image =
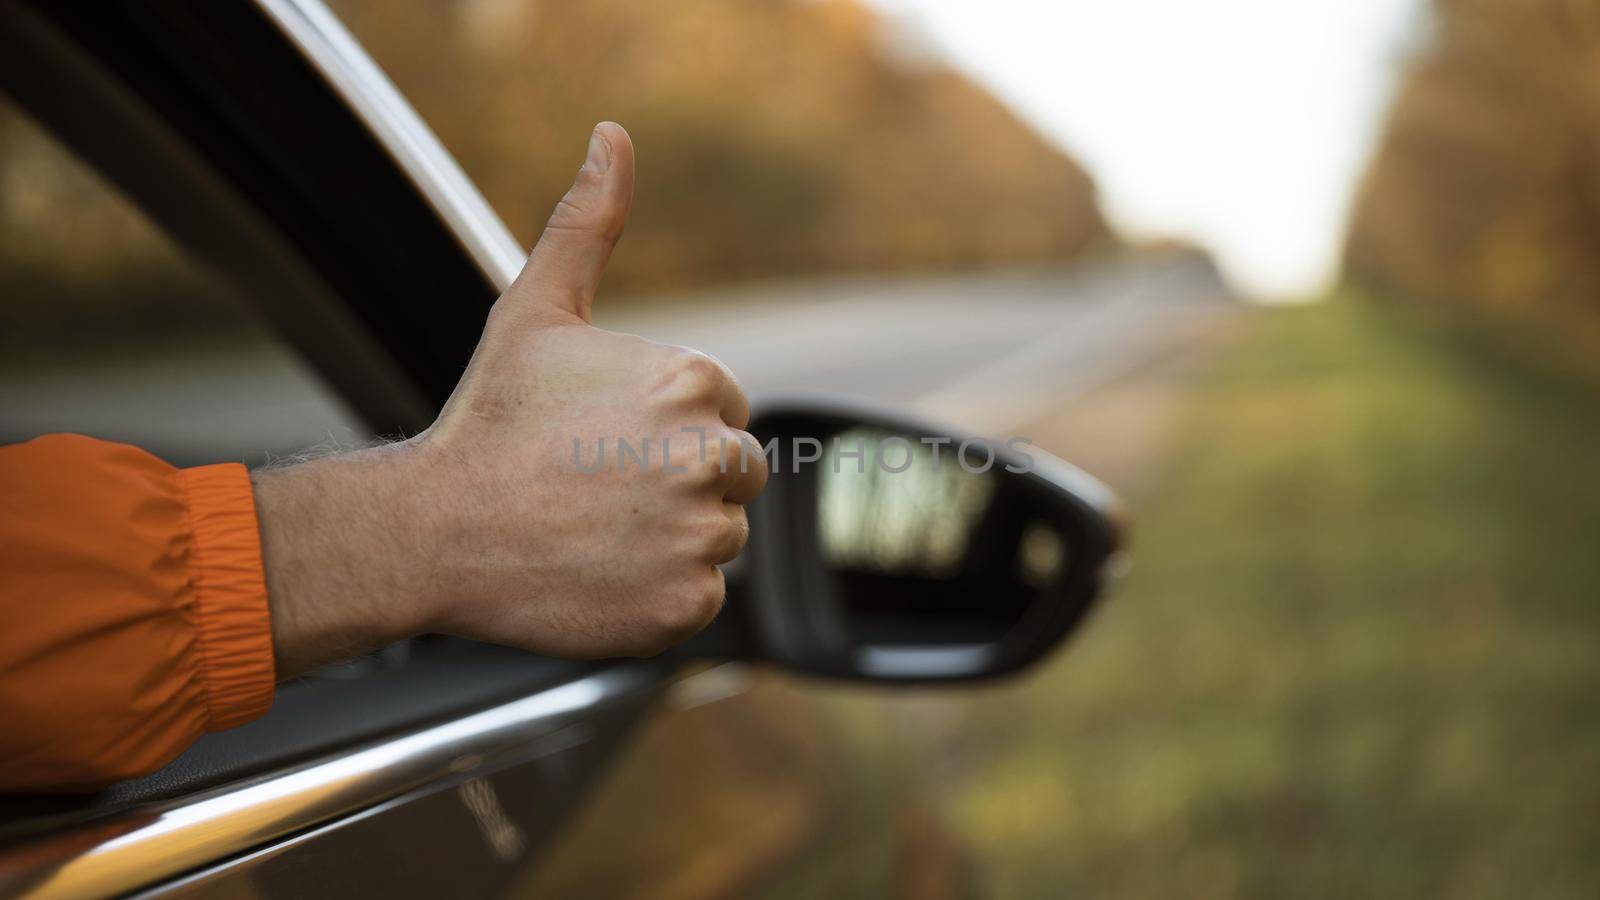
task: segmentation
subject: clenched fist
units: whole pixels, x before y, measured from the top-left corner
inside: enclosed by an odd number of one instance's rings
[[[731,373],[706,354],[594,328],[588,316],[600,278],[627,217],[634,180],[633,146],[622,127],[604,122],[591,135],[585,162],[516,281],[497,301],[465,374],[432,427],[408,441],[256,473],[256,496],[280,677],[416,633],[444,632],[575,658],[653,655],[705,627],[720,609],[725,585],[718,565],[734,559],[749,536],[743,505],[759,494],[767,475],[762,451],[745,431],[749,405]]]

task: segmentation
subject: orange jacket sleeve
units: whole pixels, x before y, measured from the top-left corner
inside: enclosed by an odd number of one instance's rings
[[[270,625],[252,489],[245,468],[234,463],[178,470],[138,448],[72,435],[52,435],[0,449],[0,792],[92,790],[119,779],[150,773],[175,757],[201,734],[242,724],[262,715],[271,704],[275,674]]]

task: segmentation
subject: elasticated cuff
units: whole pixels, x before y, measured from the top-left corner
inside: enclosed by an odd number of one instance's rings
[[[193,537],[193,574],[196,591],[202,675],[207,688],[209,718],[207,730],[217,731],[241,725],[262,716],[272,705],[275,671],[268,602],[253,493],[247,470],[241,464],[231,463],[184,469],[178,473],[186,494]]]

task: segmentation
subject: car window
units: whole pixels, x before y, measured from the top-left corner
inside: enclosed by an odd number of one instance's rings
[[[9,102],[0,102],[0,321],[0,442],[9,443],[53,432],[72,432],[136,444],[180,466],[233,460],[255,465],[320,444],[356,442],[367,437],[354,415],[224,279],[192,261],[134,205]]]

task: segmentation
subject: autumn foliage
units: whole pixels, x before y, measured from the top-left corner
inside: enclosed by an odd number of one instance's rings
[[[1389,291],[1439,303],[1474,308],[1501,322],[1540,322],[1593,335],[1600,332],[1600,4],[1590,0],[1440,0],[1435,4],[1433,33],[1401,85],[1384,136],[1356,202],[1346,250],[1347,271],[1356,279]]]
[[[874,269],[925,269],[1070,259],[1109,237],[1085,171],[919,43],[850,0],[586,0],[582,3],[523,0],[392,4],[383,0],[338,0],[335,9],[461,162],[521,241],[530,244],[581,161],[588,129],[602,118],[623,122],[634,137],[639,159],[638,192],[625,246],[606,277],[608,290],[632,290],[769,276]]]

